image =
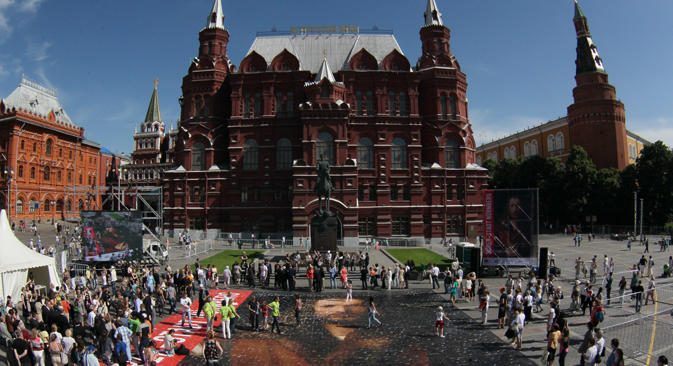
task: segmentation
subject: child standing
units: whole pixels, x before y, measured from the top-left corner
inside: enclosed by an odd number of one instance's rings
[[[444,331],[444,320],[445,318],[448,322],[450,320],[449,319],[445,314],[442,307],[440,305],[437,309],[436,316],[436,334],[442,338],[445,338]],[[441,335],[440,332],[440,328],[441,330]]]
[[[352,301],[352,281],[350,280],[348,280],[346,285],[345,287],[347,296],[346,298],[346,302],[351,301]]]
[[[268,306],[265,300],[262,304],[260,308],[263,318],[263,328],[264,330],[268,329]]]

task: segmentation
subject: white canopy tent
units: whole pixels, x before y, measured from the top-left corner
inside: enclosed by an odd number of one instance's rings
[[[49,288],[51,283],[57,286],[61,286],[60,278],[56,268],[55,259],[51,257],[40,254],[32,250],[16,238],[10,226],[5,210],[0,210],[0,292],[4,301],[9,294],[15,304],[20,301],[21,289],[26,283],[28,278],[29,272],[33,273],[35,283]]]

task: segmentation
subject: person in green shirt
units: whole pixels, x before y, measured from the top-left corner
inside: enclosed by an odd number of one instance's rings
[[[134,349],[138,350],[139,349],[140,339],[138,332],[140,324],[141,324],[140,320],[138,319],[140,315],[136,312],[133,312],[130,317],[128,321],[129,323],[129,329],[130,329],[132,333],[131,340],[131,344],[133,345]],[[126,345],[129,346],[130,348],[130,345]]]
[[[280,331],[278,319],[279,315],[279,297],[275,296],[273,300],[274,301],[267,305],[271,311],[271,315],[273,316],[273,321],[271,329],[272,334],[273,332],[274,328],[274,324],[278,331],[278,334],[284,334],[281,330]]]
[[[207,320],[207,332],[209,331],[213,331],[213,326],[215,315],[215,305],[213,300],[211,296],[208,296],[204,305],[202,309]]]

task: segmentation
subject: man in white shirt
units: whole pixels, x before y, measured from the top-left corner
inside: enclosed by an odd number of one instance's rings
[[[267,268],[265,264],[263,263],[262,263],[259,269],[260,281],[262,288],[264,288],[266,283],[267,272]]]
[[[281,249],[284,249],[285,248],[285,244],[286,240],[285,236],[282,237],[281,245]]]
[[[609,259],[607,255],[608,254],[605,254],[603,260],[603,262],[604,276],[608,277],[607,276],[607,275],[609,268]]]
[[[206,281],[205,272],[203,268],[204,267],[199,267],[197,271],[198,278],[199,280],[199,284],[205,288],[206,287]]]
[[[110,285],[112,289],[112,293],[113,297],[116,296],[116,288],[117,274],[116,270],[114,266],[111,266],[110,271]]]
[[[92,327],[93,329],[95,320],[96,314],[96,308],[94,307],[92,307],[90,312],[88,313],[87,318],[87,323],[91,329]]]
[[[185,318],[188,317],[188,321],[190,329],[191,328],[193,328],[192,323],[192,319],[191,308],[192,302],[190,298],[188,297],[186,292],[185,292],[180,300],[182,315],[182,325],[184,328]]]
[[[332,257],[332,255],[330,250],[328,250],[327,254],[326,252],[325,258],[328,264],[329,262],[330,264]]]
[[[597,352],[597,348],[595,345],[595,338],[590,338],[588,342],[589,346],[590,346],[584,354],[583,356],[585,361],[584,365],[587,366],[594,366],[596,361]]]
[[[432,278],[432,281],[433,289],[435,289],[435,284],[438,290],[440,287],[438,282],[438,278],[440,271],[439,267],[435,265],[436,266],[433,266],[431,274]]]
[[[136,296],[136,298],[134,302],[135,307],[135,311],[139,313],[140,313],[141,309],[141,305],[143,305],[142,299],[138,296]]]

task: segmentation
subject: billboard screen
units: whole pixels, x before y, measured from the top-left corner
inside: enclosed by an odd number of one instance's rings
[[[525,189],[518,190],[484,190],[484,241],[482,261],[483,266],[537,266],[538,248],[538,233],[537,190]]]
[[[82,245],[85,261],[91,261],[104,262],[121,260],[134,261],[141,260],[143,256],[142,239],[143,230],[142,225],[141,212],[118,211],[82,211],[81,215],[82,221]]]

